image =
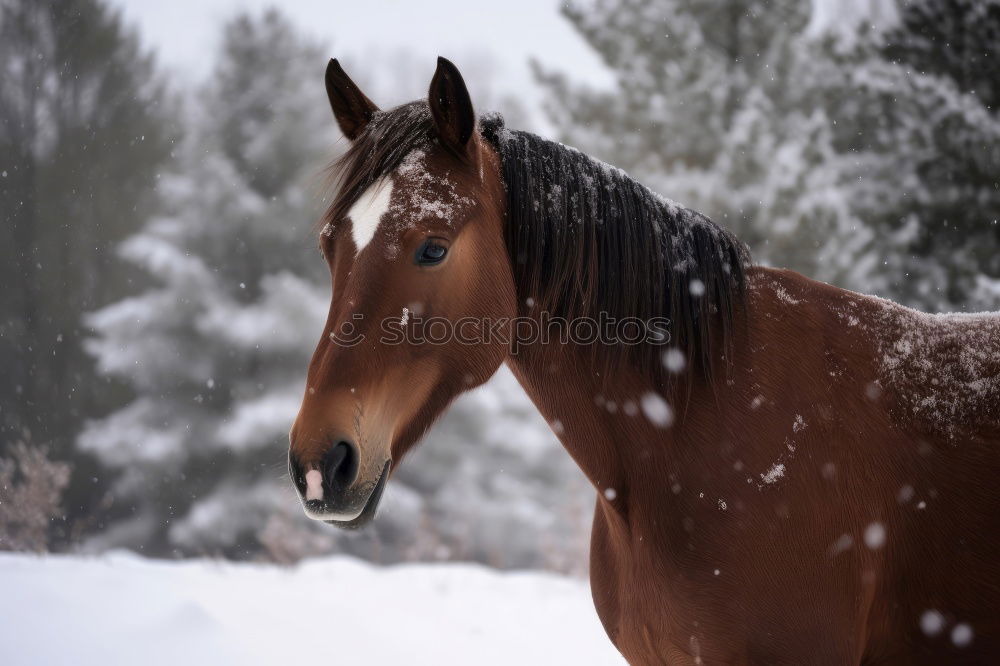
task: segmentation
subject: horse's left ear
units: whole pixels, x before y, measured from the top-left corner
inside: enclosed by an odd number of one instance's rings
[[[428,100],[437,131],[444,145],[461,157],[467,155],[470,140],[475,130],[475,115],[471,99],[463,79],[455,65],[444,57],[438,57],[437,68],[430,86]]]

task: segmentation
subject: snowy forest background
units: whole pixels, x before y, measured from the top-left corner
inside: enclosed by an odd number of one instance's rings
[[[103,0],[0,0],[0,423],[0,550],[98,552],[121,547],[158,557],[214,556],[283,562],[341,551],[374,561],[473,560],[500,567],[538,567],[583,573],[594,494],[507,371],[455,404],[393,479],[379,518],[366,532],[345,533],[305,519],[285,475],[286,434],[298,407],[307,363],[330,301],[327,273],[317,251],[313,227],[326,198],[321,169],[342,148],[320,79],[329,56],[338,55],[369,95],[382,104],[403,101],[398,90],[425,86],[434,63],[415,63],[404,51],[365,61],[336,51],[337,27],[330,26],[330,43],[316,43],[277,10],[236,14],[226,23],[209,79],[194,85],[167,75],[120,14]],[[758,262],[789,267],[819,279],[933,311],[1000,309],[1000,0],[871,0],[860,13],[797,0],[592,0],[563,5],[562,15],[615,76],[612,89],[598,88],[544,62],[531,63],[545,115],[497,87],[488,58],[456,58],[480,111],[501,110],[513,128],[555,128],[555,137],[623,168],[657,190],[722,222],[749,244]]]

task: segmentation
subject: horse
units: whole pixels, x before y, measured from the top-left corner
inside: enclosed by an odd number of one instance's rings
[[[930,315],[753,262],[736,237],[706,217],[659,196],[617,168],[535,134],[509,129],[497,113],[477,117],[463,78],[452,62],[439,58],[427,98],[381,111],[333,59],[324,77],[331,108],[348,146],[334,166],[338,188],[317,235],[332,278],[333,294],[323,334],[310,361],[302,404],[290,433],[289,472],[307,515],[343,528],[359,528],[373,518],[391,472],[455,396],[487,381],[505,362],[596,490],[589,569],[594,606],[610,640],[632,664],[892,664],[999,663],[1000,645],[1000,314]]]

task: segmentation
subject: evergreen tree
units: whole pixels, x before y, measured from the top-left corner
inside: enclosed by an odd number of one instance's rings
[[[600,0],[585,7],[570,4],[563,13],[615,73],[617,85],[611,92],[598,92],[569,84],[564,77],[536,68],[541,81],[550,91],[546,110],[563,130],[564,140],[624,168],[655,189],[727,225],[752,247],[756,260],[794,268],[815,277],[855,287],[868,283],[873,263],[864,257],[872,232],[853,214],[831,123],[821,102],[822,47],[808,36],[809,3],[787,1]]]
[[[81,314],[121,296],[128,287],[130,272],[117,259],[113,248],[138,226],[136,222],[152,208],[155,178],[168,157],[176,131],[152,59],[139,48],[137,38],[101,0],[0,0],[0,285],[0,364],[6,375],[0,386],[0,453],[19,441],[47,447],[57,459],[69,457],[76,433],[85,415],[105,411],[121,403],[123,390],[100,379],[82,348]],[[67,524],[90,513],[101,486],[92,482],[93,461],[79,460],[65,503]]]
[[[318,281],[324,265],[316,259],[311,229],[322,205],[309,189],[334,138],[321,80],[325,60],[320,47],[302,40],[283,16],[272,10],[259,16],[240,15],[226,26],[217,68],[187,118],[193,129],[178,151],[176,167],[160,181],[164,211],[120,247],[121,256],[153,277],[156,286],[97,311],[88,318],[97,335],[88,345],[102,373],[127,381],[136,393],[135,401],[104,419],[90,423],[80,438],[80,445],[123,473],[115,494],[135,519],[122,524],[113,540],[163,553],[170,547],[238,549],[254,545],[253,532],[278,502],[295,499],[281,494],[287,431],[302,396],[301,375],[322,324],[328,298]]]
[[[148,195],[173,142],[162,87],[155,75],[151,58],[140,51],[135,35],[124,29],[119,16],[97,0],[40,1],[4,0],[0,5],[0,191],[4,223],[0,228],[0,269],[5,287],[0,296],[0,362],[9,374],[0,389],[5,440],[25,436],[37,441],[54,440],[64,453],[66,439],[87,408],[88,384],[94,380],[90,363],[79,351],[80,314],[123,294],[124,273],[114,254],[113,247],[135,227],[135,219],[153,203]]]
[[[996,185],[1000,154],[996,77],[1000,6],[995,0],[915,0],[904,3],[892,28],[846,22],[817,31],[810,21],[809,3],[600,0],[586,11],[572,4],[563,12],[617,74],[617,87],[607,94],[573,86],[556,74],[538,71],[551,92],[547,108],[569,141],[629,170],[660,191],[725,223],[750,245],[757,260],[793,268],[808,275],[932,310],[991,309],[1000,306],[999,190]]]
[[[917,307],[935,310],[1000,308],[1000,189],[996,183],[1000,169],[1000,88],[996,74],[1000,69],[1000,3],[996,0],[921,0],[903,3],[898,25],[861,43],[852,76],[859,101],[854,107],[842,109],[843,125],[869,128],[863,138],[871,158],[857,170],[856,212],[870,220],[893,245],[883,269],[890,286],[887,294]],[[850,137],[844,144],[857,143],[858,137]]]

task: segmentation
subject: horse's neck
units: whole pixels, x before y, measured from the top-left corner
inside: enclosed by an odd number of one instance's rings
[[[611,498],[613,505],[620,506],[627,503],[630,491],[642,490],[656,493],[670,488],[671,471],[686,463],[684,459],[689,448],[683,423],[691,418],[692,404],[684,409],[683,419],[674,400],[664,401],[655,390],[651,380],[635,370],[625,367],[613,368],[605,379],[587,351],[570,344],[544,350],[530,348],[508,359],[508,365],[561,442],[599,492],[602,498]],[[700,436],[710,432],[711,419],[699,418]],[[707,404],[699,409],[711,409]]]
[[[786,339],[766,336],[753,328],[757,317],[749,317],[749,304],[739,304],[733,314],[735,335],[725,353],[725,363],[716,363],[709,378],[700,367],[681,368],[675,386],[664,395],[648,374],[621,361],[606,373],[600,359],[595,362],[593,349],[570,344],[530,345],[508,358],[507,364],[572,457],[598,491],[598,517],[605,537],[643,544],[641,550],[661,555],[688,542],[683,537],[691,516],[708,507],[714,511],[726,511],[740,492],[758,487],[747,480],[767,471],[788,452],[781,434],[763,427],[757,437],[745,432],[758,399],[759,372],[755,372],[751,343],[752,339]],[[792,414],[778,425],[790,427],[794,418]],[[711,331],[710,342],[721,339],[718,331]]]

